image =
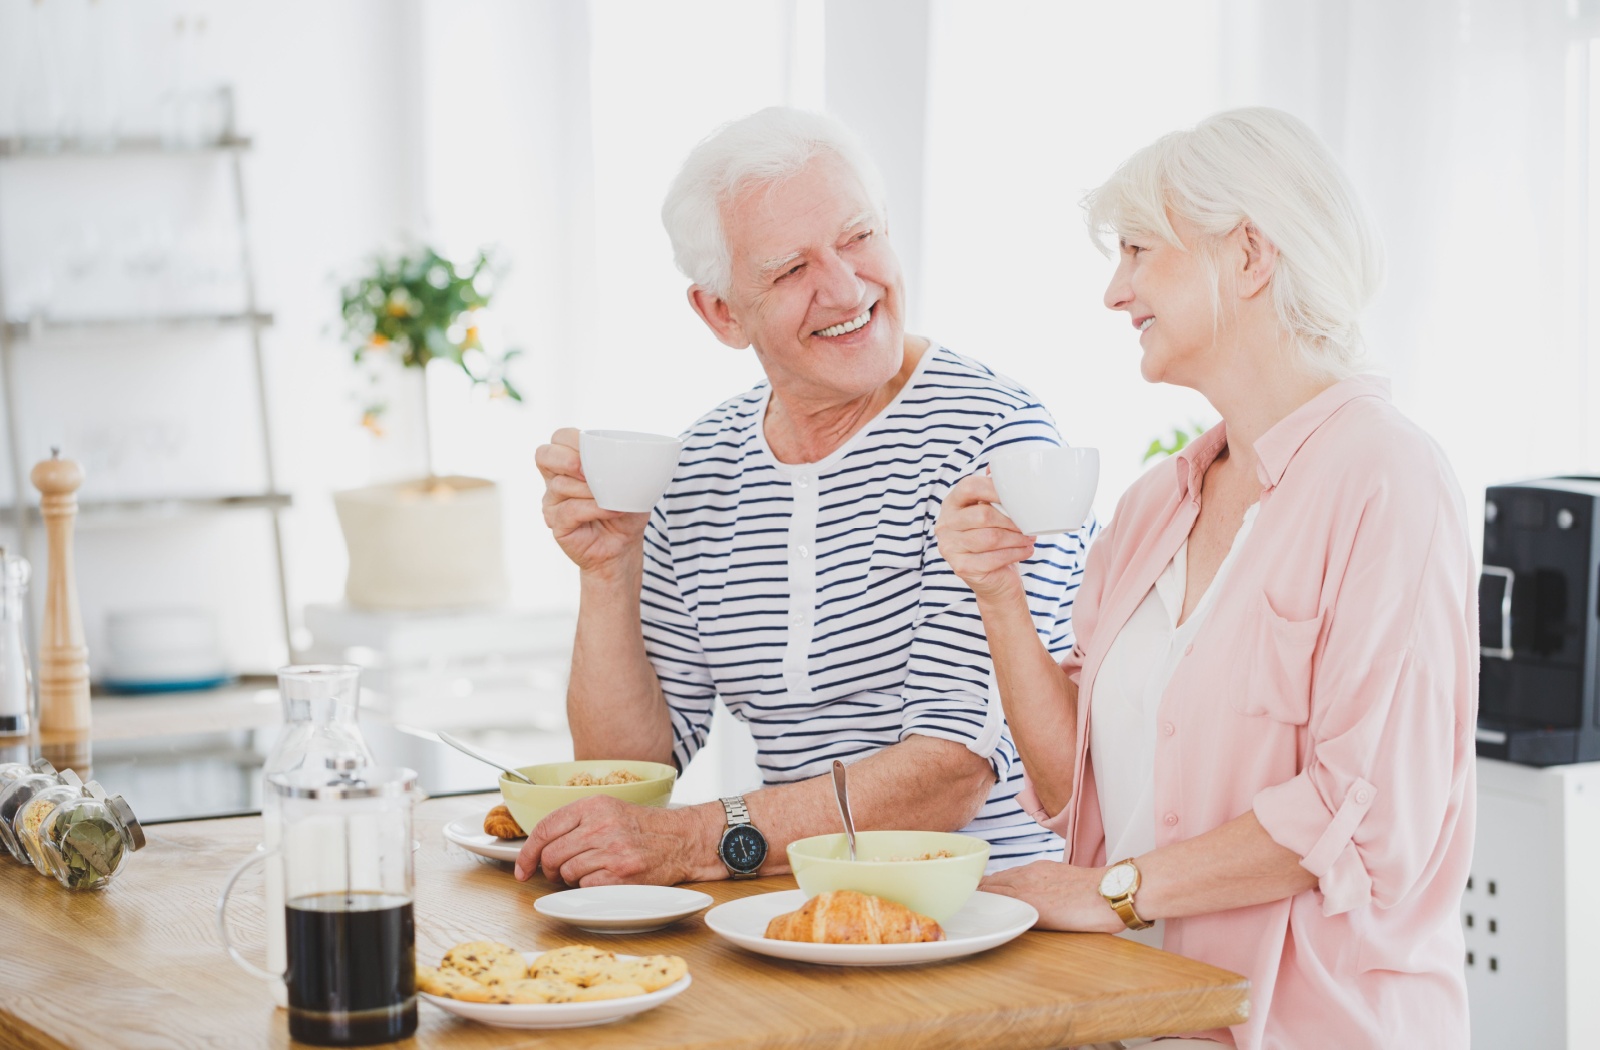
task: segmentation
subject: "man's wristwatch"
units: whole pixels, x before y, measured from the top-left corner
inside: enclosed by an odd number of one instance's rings
[[[1130,930],[1142,930],[1150,927],[1154,924],[1141,918],[1134,909],[1133,897],[1140,887],[1141,879],[1140,872],[1132,859],[1127,859],[1110,866],[1103,876],[1099,886],[1099,892]]]
[[[755,878],[768,853],[768,845],[764,835],[751,823],[748,810],[742,796],[720,799],[725,810],[727,825],[718,846],[718,854],[733,879]]]

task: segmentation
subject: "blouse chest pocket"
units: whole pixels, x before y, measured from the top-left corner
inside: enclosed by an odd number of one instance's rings
[[[1313,658],[1322,624],[1322,615],[1304,620],[1292,620],[1277,614],[1265,592],[1257,594],[1257,604],[1247,621],[1241,641],[1239,666],[1242,680],[1235,692],[1235,706],[1241,714],[1267,717],[1282,723],[1302,726],[1308,721],[1313,671]]]

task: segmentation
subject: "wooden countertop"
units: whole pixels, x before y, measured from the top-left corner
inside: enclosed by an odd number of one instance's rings
[[[416,1037],[396,1046],[424,1048],[623,1048],[1052,1047],[1195,1030],[1241,1022],[1247,1014],[1247,982],[1237,975],[1107,935],[1031,933],[990,952],[935,965],[878,969],[815,967],[746,953],[709,932],[699,915],[657,933],[613,938],[573,931],[534,912],[533,899],[558,887],[538,880],[528,884],[442,840],[441,827],[459,815],[486,811],[490,795],[429,800],[417,809],[416,921],[418,959],[430,962],[461,940],[498,939],[526,950],[592,942],[635,954],[672,953],[686,957],[695,981],[686,992],[655,1010],[618,1023],[574,1030],[533,1032],[489,1028],[457,1019],[423,1003]],[[171,1047],[289,1047],[285,1014],[273,1009],[266,986],[234,966],[223,952],[214,927],[215,899],[228,872],[260,839],[259,817],[152,826],[145,849],[132,857],[118,882],[100,893],[73,893],[5,857],[0,864],[0,1045],[26,1050]],[[248,946],[261,944],[260,880],[246,876],[230,908],[237,940]],[[696,886],[721,901],[795,885],[781,877]]]

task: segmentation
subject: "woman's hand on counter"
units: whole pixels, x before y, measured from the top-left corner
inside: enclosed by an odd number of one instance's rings
[[[1105,868],[1076,866],[1053,860],[1043,860],[998,872],[984,878],[979,885],[981,890],[1010,896],[1032,905],[1040,915],[1036,928],[1061,931],[1118,933],[1125,929],[1125,925],[1098,890]]]

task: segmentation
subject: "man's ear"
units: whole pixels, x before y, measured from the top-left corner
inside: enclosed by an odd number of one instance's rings
[[[726,300],[699,285],[692,285],[688,290],[688,299],[692,309],[705,323],[722,343],[734,349],[744,349],[750,346],[751,341],[744,332],[741,324],[733,314]]]
[[[1277,247],[1266,238],[1254,224],[1246,219],[1229,235],[1237,262],[1236,283],[1239,297],[1245,299],[1253,298],[1268,286],[1275,271],[1278,255]]]

